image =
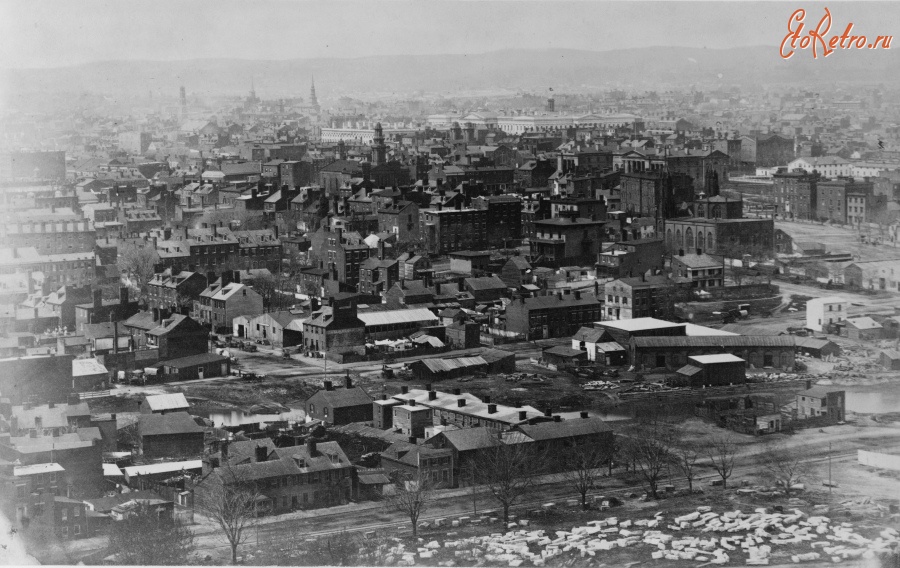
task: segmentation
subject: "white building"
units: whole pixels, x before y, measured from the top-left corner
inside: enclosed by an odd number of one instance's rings
[[[810,173],[816,171],[823,176],[827,178],[832,178],[841,176],[845,177],[849,177],[853,175],[853,164],[850,162],[838,156],[823,156],[819,157],[803,157],[795,159],[787,165],[789,171],[793,171],[796,169],[803,169]]]
[[[842,321],[846,318],[849,302],[843,298],[837,297],[827,297],[823,298],[815,298],[808,301],[806,305],[807,323],[805,328],[817,331],[822,332],[824,326]]]

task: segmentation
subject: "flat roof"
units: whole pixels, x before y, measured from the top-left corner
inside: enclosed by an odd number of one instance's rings
[[[745,360],[732,354],[724,353],[726,354],[715,354],[691,356],[687,359],[703,364],[744,362]]]
[[[57,463],[52,462],[50,463],[42,463],[23,466],[18,466],[14,467],[14,477],[33,475],[54,472],[66,471],[62,466]]]
[[[670,328],[684,326],[685,324],[671,322],[650,317],[644,317],[624,320],[604,321],[594,322],[595,326],[618,329],[624,331],[636,331],[653,329]]]
[[[202,469],[202,460],[188,460],[190,461],[171,462],[133,466],[122,468],[122,470],[128,477],[132,477],[136,475],[148,475],[160,473],[176,472],[186,470]]]

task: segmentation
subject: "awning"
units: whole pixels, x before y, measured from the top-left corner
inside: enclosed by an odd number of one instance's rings
[[[365,485],[383,485],[391,483],[390,479],[386,475],[382,473],[371,473],[367,474],[361,473],[358,476],[359,483]]]

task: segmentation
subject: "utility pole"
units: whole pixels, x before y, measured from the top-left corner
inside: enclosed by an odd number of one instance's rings
[[[829,493],[832,494],[832,477],[831,456],[832,444],[830,441],[829,445],[828,462],[828,474],[829,482],[828,480],[829,489]]]

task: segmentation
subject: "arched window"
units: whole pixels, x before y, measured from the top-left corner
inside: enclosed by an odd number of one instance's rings
[[[667,248],[671,249],[672,247],[672,232],[671,228],[666,230],[666,244]]]
[[[701,251],[705,251],[706,250],[705,245],[705,238],[703,233],[702,230],[698,230],[697,239],[697,248],[701,250]]]
[[[685,230],[685,248],[690,249],[694,249],[694,243],[693,232],[690,227]]]
[[[707,235],[707,250],[714,251],[715,249],[715,244],[713,235],[712,231],[709,231]]]
[[[683,245],[682,237],[680,228],[676,230],[675,239],[675,245],[678,247],[682,247]]]

